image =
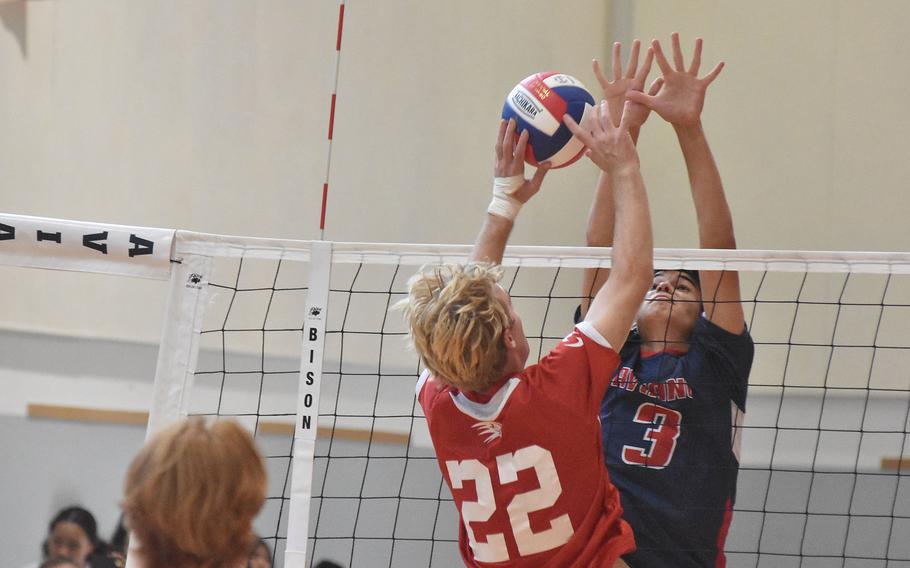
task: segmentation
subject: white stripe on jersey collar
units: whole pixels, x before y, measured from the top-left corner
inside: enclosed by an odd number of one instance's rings
[[[509,379],[489,401],[485,403],[476,402],[469,399],[461,393],[456,394],[451,392],[449,393],[455,405],[461,412],[478,420],[483,421],[492,421],[496,419],[504,407],[514,389],[519,385],[521,379],[514,377]]]

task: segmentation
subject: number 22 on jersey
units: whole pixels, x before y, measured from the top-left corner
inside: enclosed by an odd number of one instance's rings
[[[500,484],[504,485],[518,481],[518,471],[533,469],[539,481],[539,488],[514,495],[507,507],[512,533],[521,556],[527,556],[560,547],[569,541],[574,531],[567,513],[550,520],[550,527],[540,532],[531,532],[529,514],[553,506],[562,492],[561,485],[551,453],[540,446],[532,445],[510,453],[501,454],[495,458]],[[462,501],[461,515],[475,559],[482,562],[502,562],[510,559],[503,532],[486,534],[486,542],[477,542],[470,522],[488,522],[496,510],[495,493],[490,472],[486,466],[476,459],[445,461],[453,489],[462,489],[464,481],[474,481],[477,495],[477,501]]]

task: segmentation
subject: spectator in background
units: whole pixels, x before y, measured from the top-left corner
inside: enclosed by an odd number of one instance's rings
[[[90,512],[82,507],[73,506],[65,508],[58,512],[51,522],[48,529],[48,536],[44,546],[46,559],[65,559],[71,561],[81,568],[87,565],[90,556],[94,553],[98,543],[96,518]]]
[[[132,553],[138,557],[138,565],[147,568],[241,568],[247,565],[252,542],[252,520],[264,504],[266,476],[262,459],[250,435],[234,421],[219,421],[208,425],[201,419],[190,419],[175,424],[153,435],[130,465],[125,482],[123,510],[134,540]]]
[[[266,542],[261,537],[255,537],[255,541],[251,550],[248,563],[248,568],[272,568],[273,565],[271,551]]]
[[[40,564],[39,568],[80,568],[80,565],[71,560],[61,558],[60,558],[46,560]]]
[[[107,568],[112,566],[106,558],[107,546],[97,535],[97,523],[93,514],[81,506],[70,506],[59,511],[50,522],[46,540],[44,541],[42,558],[46,561],[66,561],[80,568]],[[33,567],[39,565],[36,563],[29,565]]]
[[[124,523],[123,515],[121,514],[110,540],[109,547],[109,556],[113,562],[116,568],[124,568],[126,557],[129,546],[129,533]]]

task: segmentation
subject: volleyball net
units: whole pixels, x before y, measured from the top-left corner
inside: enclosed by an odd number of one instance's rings
[[[467,260],[469,246],[343,243],[252,238],[0,215],[0,263],[27,268],[74,270],[159,279],[168,291],[149,420],[149,433],[186,415],[236,419],[252,431],[266,460],[269,477],[268,501],[255,526],[274,548],[277,566],[300,567],[325,558],[349,566],[458,565],[458,517],[438,468],[414,388],[421,366],[417,355],[407,348],[405,323],[388,309],[406,294],[406,281],[420,266]],[[746,319],[756,346],[743,429],[738,494],[726,547],[729,566],[895,566],[910,561],[910,434],[910,253],[655,250],[655,268],[739,271]],[[542,356],[571,330],[585,268],[610,266],[609,250],[580,247],[508,247],[504,260],[504,284],[528,334],[532,359]]]

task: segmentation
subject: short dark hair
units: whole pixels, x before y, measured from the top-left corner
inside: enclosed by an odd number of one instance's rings
[[[48,529],[49,533],[53,531],[57,524],[64,522],[70,522],[79,526],[84,532],[89,540],[93,545],[97,543],[98,539],[97,530],[97,524],[93,515],[87,510],[78,506],[70,506],[59,511],[49,524]]]
[[[701,288],[699,271],[695,270],[687,269],[677,269],[681,276],[684,276],[695,284],[700,290]],[[655,276],[668,270],[674,270],[672,269],[657,269],[653,271]]]

